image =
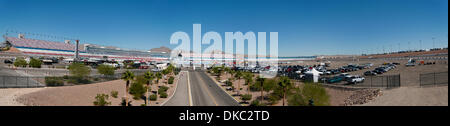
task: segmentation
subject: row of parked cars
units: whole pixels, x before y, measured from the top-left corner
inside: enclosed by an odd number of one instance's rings
[[[398,63],[388,63],[383,65],[379,67],[378,67],[371,71],[367,71],[363,74],[366,76],[373,76],[377,75],[382,74],[396,68],[396,65],[398,65]]]
[[[365,78],[358,75],[351,75],[347,73],[341,73],[338,75],[330,78],[326,77],[321,78],[321,81],[328,83],[338,83],[342,81],[346,81],[347,83],[351,83],[355,84],[356,83],[360,83],[364,82]]]

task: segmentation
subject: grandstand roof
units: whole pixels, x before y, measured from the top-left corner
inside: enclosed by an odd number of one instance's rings
[[[46,49],[65,50],[71,51],[75,51],[75,49],[76,45],[60,42],[56,42],[41,40],[31,39],[23,38],[9,37],[5,37],[5,40],[11,44],[12,46],[19,47],[37,48]],[[82,47],[80,43],[79,50],[84,50],[83,45]]]

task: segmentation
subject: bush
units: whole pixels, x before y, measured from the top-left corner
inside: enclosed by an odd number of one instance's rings
[[[100,74],[107,75],[114,75],[115,71],[115,68],[112,66],[102,64],[98,66],[97,69]]]
[[[43,62],[38,59],[32,58],[31,57],[30,64],[29,62],[30,67],[37,68],[41,68],[42,63]]]
[[[253,100],[250,104],[249,106],[266,106],[259,101],[259,100]]]
[[[158,94],[162,95],[161,94],[161,93],[165,93],[169,88],[170,87],[162,86],[158,89]]]
[[[89,75],[91,71],[91,69],[85,65],[80,63],[71,63],[73,64],[69,65],[69,68],[68,68],[70,72],[71,75],[77,77],[85,77]]]
[[[322,87],[322,85],[315,83],[306,83],[303,87],[301,93],[302,91],[302,95],[307,99],[304,99],[309,101],[311,98],[314,102],[314,105],[317,106],[326,106],[330,104],[329,101],[329,96],[326,91],[325,88]],[[309,102],[304,102],[307,103]]]
[[[68,83],[77,84],[88,84],[92,82],[93,81],[91,81],[85,77],[71,76],[73,77],[69,77],[68,82]]]
[[[146,89],[143,84],[139,83],[132,83],[130,87],[130,89],[129,93],[133,95],[133,99],[137,100],[143,97],[141,96],[144,96],[145,91],[146,93]]]
[[[162,92],[161,94],[160,92],[160,98],[167,98],[168,94],[166,92]]]
[[[156,101],[157,99],[157,95],[155,94],[153,94],[149,96],[150,101]]]
[[[14,61],[14,66],[17,67],[26,67],[28,65],[26,61],[27,60],[25,60],[22,58],[16,58],[15,63]]]
[[[172,77],[169,77],[168,82],[168,84],[173,84],[174,80],[174,77],[170,76]]]
[[[109,98],[110,97],[106,94],[96,94],[98,95],[94,98],[97,100],[92,103],[96,106],[107,106],[111,104],[112,103],[107,101]]]
[[[252,99],[252,95],[250,94],[243,94],[242,96],[241,94],[241,99],[245,101],[251,100]]]
[[[64,85],[64,81],[63,78],[59,77],[45,77],[45,82],[47,86],[62,86]]]
[[[118,91],[111,91],[111,96],[114,98],[118,98]]]
[[[304,97],[299,89],[295,89],[295,92],[293,94],[289,94],[287,97],[288,106],[305,106],[307,105],[307,101]]]
[[[69,79],[69,76],[68,75],[64,75],[63,78],[64,79]]]
[[[227,80],[226,82],[225,80],[225,85],[228,86],[232,86],[233,83],[229,80]]]

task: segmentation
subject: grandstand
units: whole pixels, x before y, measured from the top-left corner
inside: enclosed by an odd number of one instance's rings
[[[59,42],[42,40],[26,38],[23,34],[19,34],[18,37],[3,36],[5,40],[5,45],[10,47],[12,51],[13,50],[17,50],[21,53],[28,55],[49,56],[53,56],[69,58],[74,58],[76,45],[70,43],[70,40],[66,40],[65,42]],[[80,57],[95,58],[104,58],[113,59],[118,61],[123,60],[133,60],[154,61],[167,60],[169,57],[169,53],[154,52],[122,49],[116,47],[108,46],[103,46],[92,44],[79,44],[79,53]]]

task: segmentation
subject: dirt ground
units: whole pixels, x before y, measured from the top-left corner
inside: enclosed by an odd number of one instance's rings
[[[80,85],[73,86],[53,87],[48,87],[42,90],[26,94],[23,95],[17,98],[17,101],[25,105],[32,106],[93,106],[93,101],[95,101],[95,95],[103,93],[110,95],[109,100],[111,102],[111,106],[120,106],[121,98],[125,96],[125,81],[121,80],[115,80],[113,81],[103,82],[94,84]],[[176,83],[178,79],[176,77],[174,84],[168,85],[162,83],[161,81],[159,85],[153,84],[152,87],[152,91],[156,91],[159,86],[165,85],[170,87],[167,92],[169,98],[173,93],[175,88],[177,83]],[[143,99],[136,100],[132,99],[132,95],[128,95],[129,99],[133,101],[130,103],[134,106],[139,106],[145,103]],[[149,103],[153,106],[159,106],[163,102],[167,100],[167,98],[159,98],[159,95],[157,101],[152,101]],[[118,98],[113,98],[110,94],[111,91],[118,91]]]
[[[431,87],[402,87],[394,89],[389,90],[385,90],[383,91],[383,95],[378,97],[374,100],[368,103],[362,105],[365,106],[448,106],[448,86],[433,86]]]

